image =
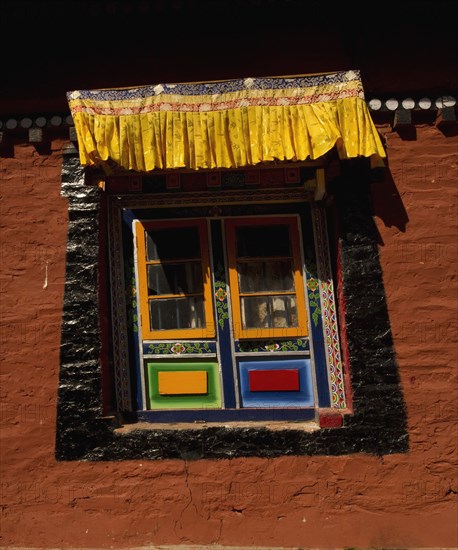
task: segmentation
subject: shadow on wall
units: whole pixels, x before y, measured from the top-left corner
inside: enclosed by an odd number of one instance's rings
[[[395,227],[404,233],[409,219],[401,197],[393,178],[388,164],[385,170],[383,179],[374,182],[371,186],[371,191],[373,215],[381,219],[386,227]],[[383,239],[377,230],[377,239],[380,246],[384,245]]]
[[[400,231],[404,233],[409,219],[401,197],[389,167],[389,161],[386,159],[386,167],[383,173],[383,177],[379,177],[373,178],[373,182],[371,186],[372,205],[373,215],[381,219],[386,227],[395,227]],[[458,136],[458,125],[455,123],[444,123],[437,125],[437,129],[447,138]],[[416,128],[408,127],[398,129],[397,132],[402,140],[407,141],[416,139]],[[416,121],[421,122],[434,123],[434,119],[432,115],[436,116],[435,112],[431,113],[420,113],[417,117],[422,116]],[[384,243],[380,234],[378,234],[378,244],[383,247]]]

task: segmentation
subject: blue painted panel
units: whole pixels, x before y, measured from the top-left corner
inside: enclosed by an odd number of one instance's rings
[[[216,323],[217,333],[220,349],[220,358],[222,374],[224,398],[224,406],[227,408],[232,408],[236,406],[236,397],[234,384],[233,363],[233,359],[231,349],[231,341],[232,337],[229,320],[228,309],[227,283],[226,279],[225,264],[223,253],[224,248],[223,245],[221,229],[221,222],[216,220],[211,222],[211,235],[213,251],[215,285],[216,293],[220,293],[219,297],[215,295],[216,305]]]
[[[263,361],[255,360],[246,360],[240,361],[238,365],[239,369],[241,399],[243,407],[309,407],[314,405],[313,389],[310,360],[308,359],[289,359],[285,358],[284,360]],[[299,391],[257,392],[251,392],[249,384],[249,372],[252,370],[275,370],[277,369],[297,369],[299,372],[299,383],[300,387]]]
[[[331,402],[330,398],[326,355],[323,328],[318,276],[317,272],[315,248],[313,241],[314,230],[311,218],[310,204],[305,203],[305,216],[302,217],[306,275],[307,297],[309,309],[311,317],[310,336],[313,342],[313,352],[317,389],[318,405],[321,407],[331,407]]]
[[[312,329],[313,347],[317,385],[317,389],[319,405],[321,407],[330,407],[331,402],[330,399],[328,378],[326,357],[323,333],[322,319],[320,317],[315,325],[312,321]]]

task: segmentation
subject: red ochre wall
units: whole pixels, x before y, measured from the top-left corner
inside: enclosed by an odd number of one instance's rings
[[[67,220],[67,200],[59,195],[63,141],[53,141],[50,154],[39,154],[32,145],[16,144],[13,156],[0,159],[1,187],[1,394],[1,544],[5,547],[54,547],[130,548],[156,544],[207,544],[317,548],[454,548],[458,546],[457,529],[457,316],[456,256],[457,232],[457,138],[444,136],[434,125],[419,125],[414,140],[403,140],[388,126],[379,126],[387,141],[389,168],[385,181],[373,184],[375,220],[380,234],[380,251],[390,316],[408,417],[410,450],[407,454],[379,457],[358,455],[332,457],[318,456],[189,461],[55,462],[54,453],[61,317],[64,287]]]

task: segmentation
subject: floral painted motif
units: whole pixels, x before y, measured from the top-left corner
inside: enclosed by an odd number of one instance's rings
[[[208,343],[194,342],[189,342],[185,343],[164,343],[148,344],[148,353],[159,355],[178,354],[207,353],[211,353],[212,351]]]
[[[216,287],[215,296],[217,298],[216,305],[218,323],[223,331],[224,325],[225,320],[229,318],[227,296],[226,283],[224,279],[224,273],[222,265],[218,264],[215,270],[215,289]]]
[[[277,343],[272,343],[274,344],[267,344],[264,346],[267,351],[272,352],[273,352],[279,349],[280,347],[281,346]]]
[[[315,328],[318,324],[318,322],[322,313],[320,307],[319,281],[308,273],[307,276],[307,280],[308,296],[311,315]]]
[[[302,339],[283,341],[276,342],[270,341],[266,342],[262,341],[251,341],[239,342],[239,348],[241,352],[261,352],[292,351],[301,351],[307,348],[307,339],[303,338]]]
[[[186,351],[186,349],[184,345],[180,343],[176,343],[170,348],[173,354],[180,354]]]
[[[202,353],[207,352],[207,353],[211,352],[210,346],[206,343],[193,343],[189,342],[185,344],[186,352],[187,353]]]
[[[309,277],[309,279],[307,283],[307,287],[313,292],[315,292],[319,287],[319,282],[315,279],[313,277]]]
[[[227,292],[222,288],[220,287],[215,293],[216,298],[220,301],[224,301],[225,300],[227,296]]]

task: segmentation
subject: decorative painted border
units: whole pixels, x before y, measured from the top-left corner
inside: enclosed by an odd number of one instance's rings
[[[185,194],[201,192],[223,193],[229,190],[235,191],[256,186],[265,190],[279,188],[304,188],[311,192],[316,188],[320,173],[324,171],[319,162],[316,166],[290,166],[286,168],[277,168],[267,167],[250,170],[243,168],[194,173],[184,170],[179,170],[170,175],[165,172],[140,176],[114,176],[107,181],[106,188],[110,193],[142,192],[147,193],[168,193],[182,190]]]
[[[179,355],[185,355],[196,354],[200,355],[207,354],[216,354],[216,342],[198,342],[194,341],[190,342],[158,342],[153,343],[143,342],[143,352],[144,356],[151,355],[170,355],[174,356]]]
[[[326,361],[328,368],[328,380],[332,408],[345,409],[346,405],[335,305],[333,282],[331,277],[325,218],[322,209],[311,202],[311,211],[318,265],[318,281],[311,273],[307,273],[306,284],[311,318],[316,329],[322,317],[325,342]],[[126,332],[127,325],[126,316],[126,299],[118,300],[118,296],[125,296],[123,267],[120,262],[114,262],[113,258],[122,258],[122,244],[120,208],[123,202],[131,208],[140,204],[144,206],[145,200],[138,197],[111,197],[110,203],[110,271],[113,288],[112,310],[115,383],[118,410],[133,410],[130,395],[130,370],[128,358],[129,353]],[[307,349],[302,339],[279,342],[263,342],[258,344],[235,341],[234,346],[235,353],[265,352],[270,353]],[[165,354],[216,353],[215,345],[172,343],[143,345],[143,353],[147,355]],[[216,305],[216,313],[219,330],[223,330],[228,316],[227,309],[228,305],[226,285],[221,266],[217,266],[215,271]],[[208,193],[198,193],[199,196],[208,196]],[[148,205],[154,201],[147,199]],[[118,217],[118,225],[113,221]],[[172,198],[167,194],[167,201]]]
[[[223,331],[227,323],[225,321],[229,319],[228,306],[228,300],[227,285],[223,267],[220,259],[214,269],[214,288],[216,289],[215,294],[216,319],[219,326],[219,330]]]
[[[132,404],[130,378],[130,374],[127,328],[128,324],[127,317],[126,286],[124,274],[124,268],[122,245],[122,218],[121,211],[115,207],[114,202],[110,202],[108,211],[109,271],[112,297],[111,303],[114,377],[117,411],[132,411]]]
[[[238,385],[238,379],[234,356],[234,343],[231,326],[229,320],[229,313],[230,307],[227,282],[228,278],[226,260],[224,252],[225,246],[220,220],[210,221],[211,244],[213,251],[213,284],[215,289],[215,312],[217,335],[216,344],[220,361],[223,397],[223,407],[226,409],[240,408]]]
[[[259,202],[259,189],[245,189],[241,190],[223,190],[216,192],[189,192],[177,195],[173,193],[155,193],[148,197],[131,195],[111,195],[109,199],[112,205],[114,202],[117,208],[124,208],[139,209],[153,207],[170,207],[201,206],[218,205],[245,204],[251,202]],[[307,190],[303,188],[295,187],[286,187],[284,188],[274,188],[266,190],[263,189],[263,202],[302,202],[314,199],[314,190]]]
[[[265,98],[272,98],[272,91],[284,91],[300,89],[306,95],[294,93],[291,101],[315,102],[320,95],[333,93],[333,99],[345,97],[352,95],[364,98],[359,69],[339,72],[314,75],[303,75],[288,77],[254,78],[249,77],[238,79],[200,83],[174,83],[170,84],[162,83],[147,86],[118,89],[92,90],[78,90],[67,92],[67,98],[69,102],[76,102],[72,107],[73,111],[100,112],[111,114],[122,109],[125,114],[129,114],[129,107],[138,110],[142,107],[142,112],[153,107],[146,101],[141,101],[139,105],[130,103],[121,104],[116,108],[110,105],[96,107],[99,101],[107,102],[111,101],[122,102],[136,100],[146,100],[164,96],[164,103],[182,104],[195,109],[201,105],[196,99],[200,95],[204,103],[213,99],[212,107],[216,101],[211,96],[216,95],[255,91],[269,91]],[[193,101],[185,100],[179,103],[178,96],[193,96]],[[226,108],[229,98],[223,97]],[[246,101],[248,97],[244,96],[241,100]],[[329,86],[336,87],[330,91]],[[323,92],[319,89],[324,86]],[[354,85],[347,89],[350,84]]]
[[[317,256],[317,263],[319,283],[319,289],[321,301],[321,311],[324,322],[324,330],[326,357],[328,366],[331,401],[331,407],[342,409],[346,408],[346,404],[341,357],[333,283],[331,273],[325,213],[322,207],[312,202],[311,207],[312,220],[314,229],[315,243],[315,248]]]
[[[267,341],[263,340],[257,340],[235,341],[235,349],[236,353],[272,353],[287,352],[310,351],[310,344],[308,338],[300,338],[293,340],[271,340]]]

